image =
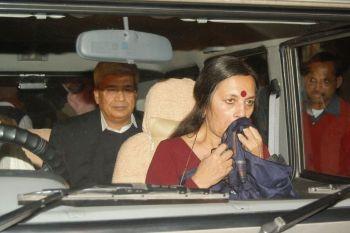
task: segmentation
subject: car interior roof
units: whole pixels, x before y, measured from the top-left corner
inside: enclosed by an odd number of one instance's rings
[[[273,24],[243,23],[216,23],[210,22],[204,23],[201,21],[188,22],[174,17],[157,17],[133,16],[129,18],[129,29],[159,34],[169,39],[172,45],[174,50],[202,50],[207,47],[216,46],[228,46],[248,43],[265,40],[296,36],[308,32],[312,29],[318,28],[320,25]],[[0,47],[0,53],[23,53],[27,52],[48,53],[58,53],[71,52],[75,51],[75,41],[78,35],[82,32],[90,30],[103,29],[123,29],[123,22],[122,17],[111,15],[91,15],[87,16],[73,15],[68,15],[61,18],[55,18],[38,19],[34,17],[25,18],[1,17],[0,24],[2,35],[0,41],[3,46]]]

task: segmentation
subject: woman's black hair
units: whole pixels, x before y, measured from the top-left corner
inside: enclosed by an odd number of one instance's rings
[[[253,69],[242,60],[238,58],[231,56],[222,56],[220,57],[215,57],[210,59],[205,62],[203,67],[195,84],[194,89],[195,106],[188,116],[180,123],[178,127],[175,131],[171,136],[172,138],[182,136],[191,133],[197,132],[204,121],[205,115],[204,117],[205,110],[209,105],[212,94],[218,84],[222,81],[233,76],[239,75],[250,76],[254,78],[257,90],[257,76]]]

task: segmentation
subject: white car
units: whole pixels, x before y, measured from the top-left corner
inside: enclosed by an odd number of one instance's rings
[[[91,73],[99,57],[115,59],[125,62],[136,62],[141,74],[137,110],[144,111],[146,96],[150,87],[162,79],[185,77],[195,80],[205,61],[209,58],[226,54],[244,58],[258,72],[261,94],[254,121],[271,153],[281,158],[293,168],[292,181],[298,198],[230,201],[227,194],[212,193],[207,190],[188,190],[177,187],[154,187],[143,185],[146,167],[134,176],[122,170],[116,182],[125,184],[95,187],[85,190],[70,190],[63,178],[49,172],[30,170],[6,169],[0,170],[0,231],[11,232],[72,232],[76,231],[97,232],[282,232],[350,232],[350,199],[346,196],[349,192],[350,174],[336,173],[331,174],[309,168],[306,161],[306,146],[302,115],[305,93],[301,67],[312,55],[320,51],[332,51],[340,57],[343,63],[343,83],[336,93],[346,101],[350,101],[349,81],[350,2],[345,0],[322,1],[304,0],[275,1],[271,0],[183,1],[158,0],[146,1],[81,0],[59,1],[31,1],[0,1],[0,82],[1,86],[18,86],[21,99],[35,129],[29,130],[46,138],[55,121],[71,116],[72,112],[67,110],[65,83],[71,81],[89,83]],[[81,33],[94,30],[98,42],[103,44],[114,43],[96,31],[113,29],[122,32],[131,30],[159,35],[170,41],[171,51],[161,51],[157,38],[153,40],[155,47],[140,45],[143,41],[138,41],[140,50],[124,54],[111,55],[112,50],[97,49],[100,53],[85,55],[81,42],[75,42]],[[0,126],[0,140],[12,142],[24,147],[41,156],[46,147],[45,142],[26,131],[15,129],[19,136],[10,138],[14,130]],[[40,167],[41,160],[34,156],[31,162]],[[338,159],[336,153],[330,159]],[[153,60],[158,55],[163,58]]]

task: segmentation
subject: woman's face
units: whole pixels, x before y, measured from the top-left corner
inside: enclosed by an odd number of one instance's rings
[[[211,98],[210,103],[205,113],[206,118],[205,120],[209,130],[217,136],[221,138],[221,137],[229,125],[238,118],[245,117],[249,118],[254,110],[256,86],[253,77],[249,75],[248,76],[242,75],[236,75],[238,76],[233,76],[222,81],[218,84],[216,88],[213,92]]]

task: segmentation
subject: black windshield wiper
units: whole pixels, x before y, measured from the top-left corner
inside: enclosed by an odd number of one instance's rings
[[[282,216],[276,217],[274,220],[263,225],[260,230],[260,233],[275,233],[282,232],[302,221],[311,216],[321,211],[333,206],[340,201],[346,199],[350,193],[350,186],[349,186],[337,192],[323,197],[311,203],[301,207],[286,214]]]
[[[39,200],[32,202],[14,210],[8,213],[1,216],[0,217],[0,231],[2,231],[18,223],[27,218],[32,216],[39,211],[49,207],[53,204],[59,201],[67,194],[67,190],[59,189],[61,190],[51,190],[49,194],[45,197]]]

